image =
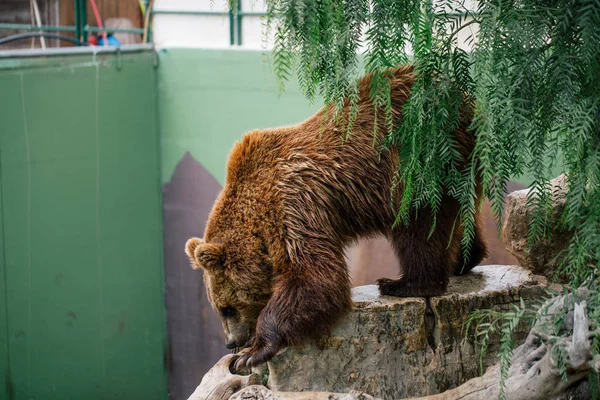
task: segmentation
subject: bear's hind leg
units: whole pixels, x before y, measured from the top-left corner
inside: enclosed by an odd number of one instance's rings
[[[381,294],[399,297],[421,297],[438,296],[445,293],[449,280],[449,273],[454,270],[459,246],[454,239],[452,246],[448,246],[452,224],[443,223],[438,217],[438,222],[434,231],[430,237],[431,220],[429,209],[418,212],[421,218],[412,220],[408,227],[399,227],[391,232],[391,241],[400,263],[402,273],[400,278],[395,280],[384,278],[377,281]]]

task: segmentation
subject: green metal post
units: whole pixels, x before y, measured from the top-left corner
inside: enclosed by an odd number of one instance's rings
[[[146,13],[150,13],[148,16],[148,23],[146,39],[146,43],[152,43],[152,26],[153,28],[152,21],[153,17],[152,16],[152,11],[154,10],[148,10],[149,5],[149,1],[146,1],[146,5],[145,7]],[[146,15],[144,12],[144,20],[145,22]]]
[[[218,16],[222,16],[229,15],[231,11],[227,12],[217,11],[200,11],[178,10],[152,10],[151,12],[152,14],[175,15],[199,15]]]
[[[241,11],[240,10],[239,15],[244,16],[256,16],[261,17],[269,15],[265,12],[244,11]]]
[[[80,20],[79,4],[79,0],[75,0],[73,1],[74,5],[75,25],[75,32],[76,38],[78,42],[77,46],[80,46],[79,42],[81,41],[81,28],[82,26]]]
[[[0,30],[19,30],[32,31],[55,32],[75,32],[75,26],[65,26],[45,25],[39,26],[24,24],[0,23]]]
[[[235,44],[234,25],[234,17],[233,10],[231,7],[229,10],[229,15],[230,35],[230,45],[234,46],[233,45]]]
[[[88,33],[86,29],[87,25],[87,4],[86,0],[79,0],[80,2],[81,23],[82,31],[82,36],[81,40],[86,46],[89,44],[88,37]]]
[[[237,23],[237,45],[240,46],[242,45],[242,23],[241,4],[241,0],[238,0],[237,3],[236,21]]]
[[[109,31],[112,33],[128,33],[143,34],[143,29],[137,28],[110,28],[110,29],[86,26],[84,29],[87,33],[101,33],[105,31]]]

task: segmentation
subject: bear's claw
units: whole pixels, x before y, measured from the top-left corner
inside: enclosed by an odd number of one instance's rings
[[[257,348],[253,347],[246,351],[242,351],[239,358],[235,361],[234,368],[236,370],[247,368],[255,367],[265,362],[269,361],[276,355],[279,350],[279,346],[269,345],[265,345]]]
[[[246,363],[249,358],[249,356],[245,355],[241,355],[236,361],[234,365],[234,369],[235,371],[239,371],[244,368],[246,367]]]

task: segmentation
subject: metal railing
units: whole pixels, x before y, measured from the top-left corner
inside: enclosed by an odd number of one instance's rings
[[[44,37],[53,38],[73,43],[79,46],[85,46],[89,45],[89,34],[106,32],[111,33],[130,33],[143,35],[145,29],[141,28],[100,28],[87,25],[87,15],[86,0],[74,0],[73,4],[75,16],[75,25],[71,26],[51,25],[47,25],[37,26],[29,24],[0,23],[0,31],[4,30],[27,31],[24,33],[20,33],[5,37],[0,37],[0,45],[9,42],[34,37]],[[230,45],[235,46],[242,46],[242,18],[245,16],[266,16],[265,12],[241,11],[241,1],[237,1],[237,10],[230,9],[227,11],[196,11],[174,10],[150,10],[151,15],[194,15],[217,16],[227,16],[229,20]],[[149,26],[148,31],[147,42],[151,42],[151,31]],[[59,33],[74,33],[74,38]]]
[[[213,16],[228,16],[229,20],[230,45],[235,46],[242,46],[242,18],[245,16],[255,16],[262,17],[268,14],[264,12],[242,11],[241,6],[242,1],[237,1],[237,10],[230,9],[227,11],[195,11],[173,10],[152,10],[150,14],[157,15],[155,14],[172,15],[190,15]]]
[[[27,24],[0,23],[0,30],[29,31],[25,33],[21,33],[5,37],[0,37],[0,44],[2,44],[17,40],[34,37],[48,37],[71,42],[79,46],[85,46],[89,45],[88,37],[90,33],[110,32],[111,33],[126,33],[143,34],[144,30],[141,28],[132,29],[116,28],[104,28],[92,27],[87,24],[87,13],[86,0],[74,0],[73,4],[75,16],[75,25],[71,26],[49,25],[44,25],[38,26]],[[75,33],[74,38],[55,33],[57,32]]]

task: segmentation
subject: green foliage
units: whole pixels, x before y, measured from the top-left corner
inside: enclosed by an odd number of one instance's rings
[[[470,315],[464,325],[468,334],[472,329],[477,343],[480,347],[480,370],[483,375],[483,359],[494,336],[500,336],[498,354],[500,364],[500,399],[504,400],[506,387],[505,383],[512,364],[512,356],[515,345],[513,338],[517,329],[521,324],[535,321],[537,314],[527,307],[521,298],[519,306],[513,305],[513,311],[479,310]]]
[[[568,375],[568,353],[566,348],[567,340],[572,334],[572,315],[575,303],[581,303],[584,299],[587,304],[586,309],[591,332],[597,331],[600,321],[598,317],[600,313],[597,300],[599,284],[599,279],[590,279],[584,283],[588,295],[583,299],[577,291],[569,287],[563,287],[561,292],[548,290],[547,295],[536,304],[527,306],[521,298],[519,306],[513,305],[514,311],[479,310],[471,314],[465,323],[465,327],[467,334],[471,333],[475,338],[476,343],[480,348],[480,367],[483,374],[483,358],[488,351],[489,345],[493,338],[500,343],[497,353],[500,363],[500,399],[505,400],[506,381],[512,364],[512,357],[515,346],[514,340],[516,329],[526,325],[535,326],[536,334],[539,344],[549,347],[552,358],[561,375],[562,380],[567,381]],[[589,375],[590,392],[595,400],[598,394],[598,373],[591,368]],[[592,339],[592,354],[600,354],[600,336],[596,335]],[[562,308],[556,309],[555,303],[561,297]]]
[[[465,231],[462,244],[466,254],[474,234],[474,215],[476,204],[476,184],[480,181],[485,195],[489,198],[500,230],[507,181],[524,174],[534,177],[528,201],[531,208],[530,244],[552,233],[548,224],[552,195],[548,179],[558,153],[564,154],[562,170],[569,173],[569,191],[563,225],[577,232],[562,270],[578,284],[590,276],[590,265],[596,265],[600,259],[600,90],[600,2],[592,0],[482,0],[475,9],[467,9],[463,0],[418,1],[414,0],[267,0],[268,11],[267,26],[274,26],[274,59],[275,73],[281,84],[295,74],[305,94],[312,100],[318,95],[341,110],[345,97],[351,104],[345,134],[350,134],[356,114],[357,89],[356,80],[363,72],[358,53],[364,49],[364,70],[374,73],[371,96],[377,111],[376,118],[385,121],[387,137],[383,145],[398,147],[401,167],[395,181],[395,188],[403,191],[401,201],[396,205],[397,223],[408,223],[409,210],[427,205],[437,212],[444,190],[459,200],[461,207],[459,222]],[[403,123],[393,127],[386,68],[410,61],[416,66],[416,79],[411,96],[403,111]],[[462,161],[452,134],[460,122],[461,105],[473,105],[473,129],[476,135],[476,148],[471,160]]]
[[[600,0],[480,0],[476,9],[466,9],[466,0],[267,0],[269,25],[275,26],[274,60],[276,74],[281,84],[295,74],[306,96],[313,100],[318,94],[328,103],[336,104],[338,114],[347,97],[351,104],[344,135],[350,135],[356,114],[357,89],[355,80],[363,73],[358,54],[364,49],[364,68],[374,76],[370,94],[377,111],[377,118],[385,121],[386,139],[381,145],[398,147],[401,166],[394,181],[394,189],[402,191],[401,202],[394,205],[398,223],[407,223],[410,210],[427,205],[437,212],[444,190],[460,202],[459,222],[464,230],[462,245],[466,255],[474,237],[477,185],[481,185],[484,195],[489,198],[500,230],[507,181],[524,174],[534,177],[528,200],[532,216],[529,232],[529,244],[550,235],[554,228],[548,226],[552,195],[548,181],[558,153],[564,154],[561,169],[568,174],[568,191],[562,227],[575,233],[560,271],[570,277],[573,290],[586,282],[597,282],[600,251]],[[416,79],[400,125],[393,126],[386,69],[409,60],[415,65]],[[494,318],[483,323],[482,346],[487,346],[490,332],[501,331],[501,359],[504,375],[509,365],[513,344],[509,338],[518,319],[528,314],[522,306],[511,314],[488,314]],[[467,105],[474,111],[472,127],[476,138],[475,151],[470,160],[462,160],[452,135]],[[600,296],[597,292],[586,304],[594,330],[600,319]],[[593,347],[596,355],[600,351],[597,336]]]

